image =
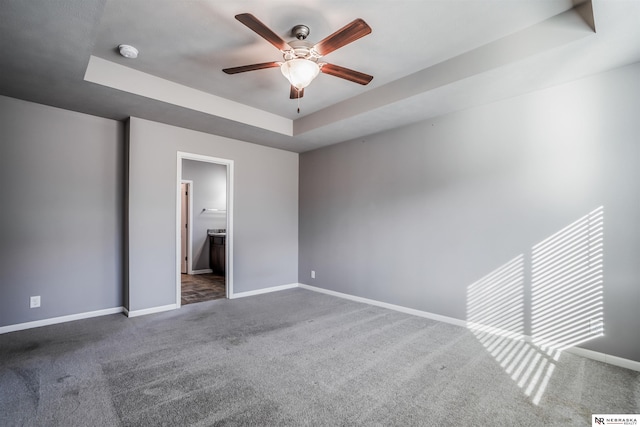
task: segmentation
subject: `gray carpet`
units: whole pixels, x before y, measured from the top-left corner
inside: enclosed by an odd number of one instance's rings
[[[489,345],[464,328],[302,290],[296,289],[235,300],[219,300],[190,305],[175,311],[129,319],[120,314],[0,335],[0,426],[181,426],[286,425],[441,426],[445,425],[538,426],[591,426],[591,413],[640,413],[640,373],[567,354],[561,354],[547,380],[526,378],[535,375],[535,366],[527,366],[516,345],[508,346],[500,339]],[[489,352],[498,347],[511,352],[512,372],[508,373],[504,356],[496,357]]]

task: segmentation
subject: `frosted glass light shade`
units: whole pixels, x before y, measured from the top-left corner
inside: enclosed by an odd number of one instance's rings
[[[299,90],[307,87],[318,74],[319,72],[319,65],[315,62],[310,60],[299,58],[285,61],[281,66],[281,73],[287,78],[291,84]]]

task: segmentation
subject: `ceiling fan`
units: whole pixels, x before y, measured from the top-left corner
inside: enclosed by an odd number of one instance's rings
[[[310,31],[306,25],[296,25],[292,30],[292,34],[297,40],[286,42],[253,15],[248,13],[235,15],[236,19],[255,32],[282,52],[284,61],[273,61],[223,69],[224,73],[231,74],[270,68],[280,67],[282,74],[291,82],[290,99],[298,99],[303,96],[304,90],[320,72],[364,85],[368,84],[372,80],[373,76],[339,66],[324,62],[318,62],[322,57],[356,40],[369,34],[372,30],[364,20],[356,19],[314,45],[306,41]]]

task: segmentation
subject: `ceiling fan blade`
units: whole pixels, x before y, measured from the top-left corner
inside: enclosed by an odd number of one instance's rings
[[[327,63],[324,63],[320,69],[321,72],[327,74],[344,79],[363,85],[367,85],[373,78],[373,76],[343,67]]]
[[[290,93],[290,99],[295,99],[302,98],[304,95],[304,88],[299,90],[297,88],[292,85],[291,84]]]
[[[364,20],[358,18],[327,37],[314,46],[315,50],[321,55],[323,56],[358,39],[371,33],[373,31]]]
[[[252,30],[270,43],[278,49],[284,52],[292,49],[291,46],[254,16],[248,13],[243,13],[235,16],[236,19]]]
[[[233,74],[263,69],[279,67],[280,66],[280,62],[267,62],[263,63],[253,64],[242,66],[223,69],[222,71],[228,74]]]

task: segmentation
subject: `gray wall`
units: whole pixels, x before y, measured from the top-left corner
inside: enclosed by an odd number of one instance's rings
[[[639,361],[640,299],[640,146],[637,139],[640,134],[640,63],[561,86],[427,121],[411,126],[302,154],[300,158],[300,214],[299,282],[463,320],[467,319],[468,287],[520,255],[525,264],[525,316],[529,319],[531,311],[531,262],[533,246],[602,205],[604,212],[604,336],[580,345],[585,348]],[[310,270],[316,270],[317,279],[310,279]],[[528,319],[525,333],[531,333]]]
[[[128,278],[130,310],[141,310],[175,303],[176,276],[176,195],[177,151],[192,153],[234,160],[234,175],[233,284],[235,293],[298,282],[298,154],[252,144],[135,118],[130,118],[129,201],[129,265]]]
[[[123,228],[124,125],[118,122],[0,96],[0,216],[0,326],[8,325],[122,306],[123,292],[122,278]],[[41,295],[42,307],[29,309],[29,296]]]
[[[226,210],[226,180],[227,169],[226,165],[183,159],[182,164],[182,179],[193,181],[193,187],[191,192],[193,213],[192,214],[192,242],[193,270],[205,270],[210,269],[209,262],[209,239],[207,233],[207,229],[227,229],[226,212],[204,211],[202,209],[217,209]]]

